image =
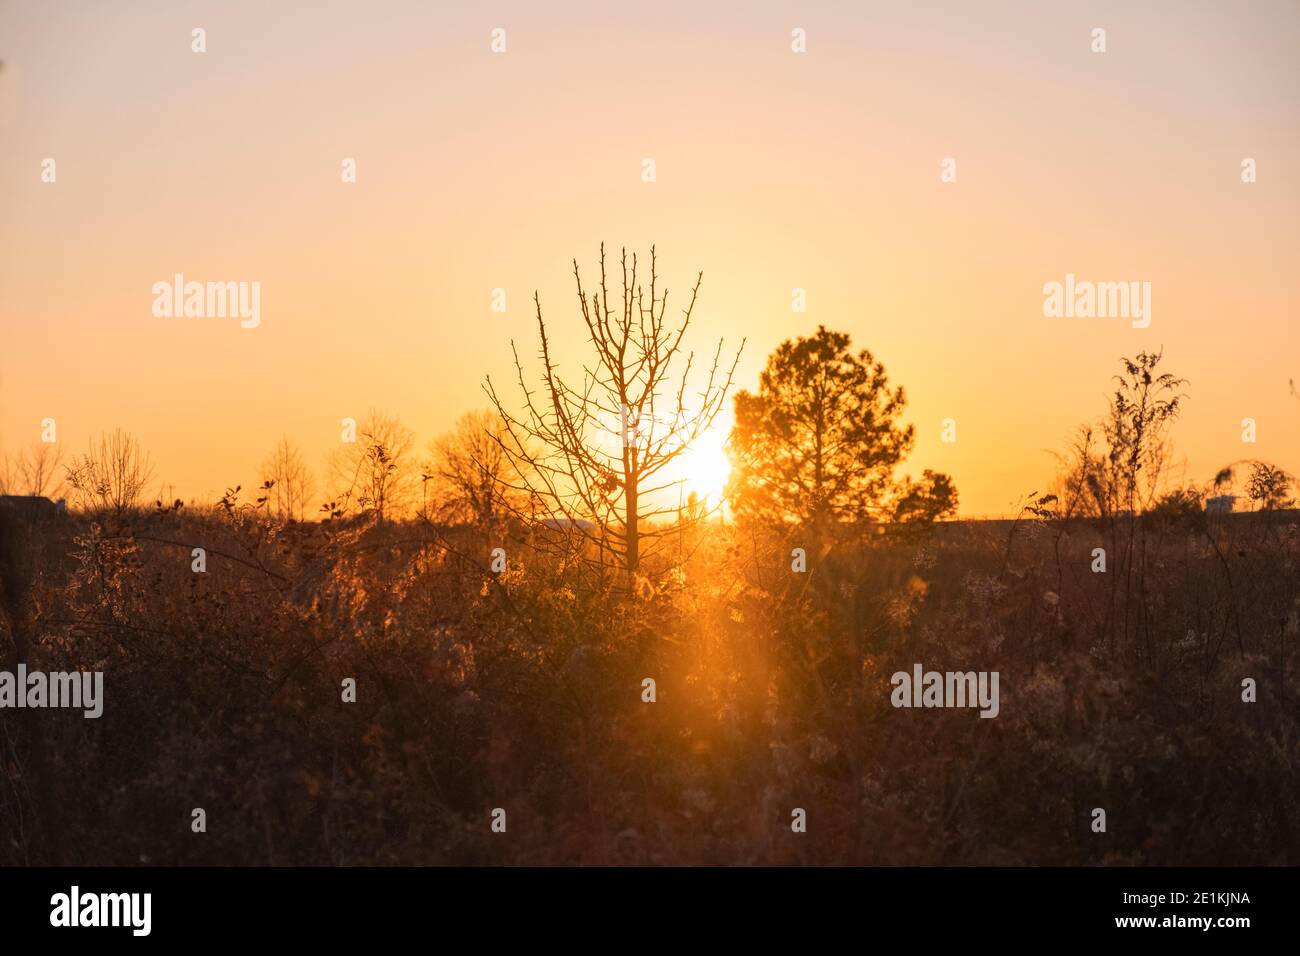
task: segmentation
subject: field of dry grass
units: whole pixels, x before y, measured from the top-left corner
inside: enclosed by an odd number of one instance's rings
[[[644,567],[632,586],[581,561],[557,558],[522,531],[361,520],[282,524],[254,509],[216,507],[100,519],[74,515],[7,525],[4,666],[105,672],[105,715],[93,721],[71,711],[0,712],[0,864],[638,864],[1293,864],[1300,863],[1297,651],[1300,611],[1300,527],[1295,514],[1144,516],[1136,558],[1123,562],[1114,546],[1132,529],[1082,520],[946,523],[905,533],[809,543],[707,522]],[[894,709],[889,676],[918,662],[931,669],[1000,671],[1001,712],[987,721],[970,709]],[[500,545],[509,555],[505,573],[489,572],[489,553]],[[1113,547],[1106,573],[1091,570],[1095,547]],[[807,572],[791,571],[791,548],[807,548]],[[207,572],[190,570],[194,546],[207,548]],[[489,829],[492,809],[507,810],[507,833]],[[806,809],[807,833],[791,832],[792,809]],[[191,810],[206,810],[206,833],[191,832]],[[1106,809],[1107,832],[1092,832],[1092,809]],[[1257,681],[1258,701],[1243,702],[1242,679]],[[344,679],[356,679],[356,703],[341,699]],[[642,701],[644,678],[656,680],[656,701]]]

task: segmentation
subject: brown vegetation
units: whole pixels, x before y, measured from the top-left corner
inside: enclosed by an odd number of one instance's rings
[[[650,583],[634,595],[604,584],[584,566],[532,551],[518,528],[504,541],[418,523],[283,525],[251,507],[138,515],[128,523],[68,519],[23,547],[24,587],[10,600],[5,643],[24,631],[29,668],[105,670],[107,707],[100,721],[58,711],[24,722],[1,715],[0,856],[4,863],[431,863],[435,862],[738,863],[1295,863],[1296,857],[1297,525],[1292,514],[1171,518],[1149,542],[1141,628],[1122,629],[1111,612],[1110,577],[1089,572],[1090,550],[1108,540],[1104,525],[1030,518],[1008,531],[997,523],[939,525],[921,537],[889,535],[825,548],[802,574],[790,573],[790,537],[753,536],[713,524],[696,529],[681,557],[642,569]],[[902,711],[889,707],[889,674],[912,666],[1001,671],[1001,716],[983,721],[972,711]],[[503,543],[510,557],[505,575],[486,571],[488,549]],[[489,811],[508,809],[508,837],[488,832]],[[1091,834],[1088,813],[1107,807],[1111,832]],[[190,544],[208,548],[208,572],[190,571]],[[791,808],[808,809],[809,833],[790,833]],[[190,808],[207,809],[208,833],[190,833]],[[1258,680],[1259,703],[1241,702],[1241,678]],[[357,703],[340,701],[344,677],[358,680]],[[657,679],[657,703],[641,702],[643,678]]]

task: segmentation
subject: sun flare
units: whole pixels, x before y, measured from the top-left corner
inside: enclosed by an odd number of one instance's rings
[[[715,430],[700,437],[693,446],[683,454],[680,464],[683,494],[688,495],[693,492],[705,501],[708,506],[715,506],[720,503],[731,471],[731,464],[724,449],[725,435],[721,430]]]

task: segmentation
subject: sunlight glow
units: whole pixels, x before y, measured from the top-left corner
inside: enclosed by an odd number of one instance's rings
[[[683,455],[681,462],[682,485],[685,495],[694,492],[705,500],[710,507],[720,504],[731,469],[731,464],[724,450],[726,434],[723,430],[715,428],[698,439],[694,446]]]

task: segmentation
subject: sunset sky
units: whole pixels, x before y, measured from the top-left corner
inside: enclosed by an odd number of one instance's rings
[[[539,289],[563,371],[581,368],[586,332],[575,310],[571,259],[594,271],[599,244],[659,251],[662,274],[678,298],[705,272],[692,343],[700,353],[748,337],[737,380],[748,389],[774,346],[825,324],[870,349],[907,393],[918,445],[904,470],[938,469],[954,475],[964,515],[1005,514],[1020,495],[1044,488],[1074,427],[1101,414],[1119,356],[1160,348],[1190,397],[1173,435],[1178,460],[1196,482],[1238,458],[1264,458],[1300,474],[1300,338],[1300,5],[1292,3],[924,3],[498,3],[482,13],[473,3],[0,3],[0,447],[11,453],[39,439],[41,419],[54,417],[67,455],[116,426],[136,434],[176,496],[214,501],[228,485],[255,483],[257,467],[284,433],[301,444],[321,481],[343,417],[377,408],[400,416],[426,444],[463,412],[487,406],[482,380],[511,378],[511,338],[530,360],[537,350],[531,295]],[[152,285],[179,272],[188,279],[261,282],[261,326],[243,330],[236,319],[154,317]],[[1043,317],[1043,286],[1070,273],[1082,280],[1151,282],[1153,321]],[[1244,417],[1258,421],[1258,444],[1240,441]],[[344,157],[357,159],[357,183],[340,182]],[[940,442],[942,419],[957,420],[958,441]],[[1092,28],[1106,29],[1106,53],[1090,52]],[[791,312],[794,287],[807,289],[807,313]],[[506,29],[507,52],[490,51],[492,28]],[[807,30],[807,53],[791,52],[793,28]],[[495,287],[507,291],[507,313],[489,311]],[[206,29],[207,53],[191,52],[193,28]],[[944,158],[956,159],[957,182],[940,182]],[[1241,182],[1245,157],[1256,159],[1258,182]],[[642,183],[642,159],[655,159],[657,182]],[[42,182],[44,159],[56,160],[57,182]]]

